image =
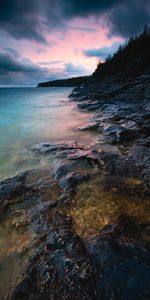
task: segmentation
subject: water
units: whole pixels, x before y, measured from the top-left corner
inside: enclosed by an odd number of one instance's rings
[[[21,171],[32,168],[35,168],[39,162],[30,158],[26,154],[25,149],[36,143],[58,140],[72,140],[81,141],[86,143],[89,139],[89,133],[85,134],[74,129],[82,125],[89,119],[89,114],[77,111],[75,104],[71,101],[69,101],[68,96],[72,89],[70,88],[46,88],[42,89],[30,88],[1,88],[0,91],[0,180],[13,175]]]

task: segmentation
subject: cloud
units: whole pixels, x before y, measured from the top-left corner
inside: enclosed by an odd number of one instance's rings
[[[39,81],[44,80],[48,80],[57,78],[57,71],[58,70],[54,69],[43,68],[29,60],[30,59],[21,58],[17,58],[13,53],[3,52],[0,52],[0,85],[23,85],[21,86],[28,85],[34,85],[38,83]]]
[[[43,23],[43,11],[41,3],[41,1],[37,0],[24,0],[20,1],[16,0],[6,0],[0,2],[0,26],[1,30],[8,32],[10,35],[17,39],[27,38],[27,39],[40,41],[38,42],[42,43],[46,43],[46,40],[42,31]],[[45,0],[42,1],[44,7],[44,4]]]
[[[38,48],[34,50],[39,54],[44,53],[47,51],[43,48]]]
[[[90,72],[85,67],[81,65],[77,65],[73,64],[70,62],[69,62],[65,64],[64,74],[68,76],[72,77],[76,76],[89,75]]]
[[[59,7],[61,7],[61,10],[64,15],[70,17],[85,17],[94,15],[98,15],[106,11],[112,7],[114,5],[119,2],[121,1],[117,0],[101,0],[103,1],[95,0],[73,0],[67,1],[69,0],[60,0],[55,2],[59,2]]]
[[[120,5],[119,3],[116,10],[114,6],[110,12],[109,12],[107,20],[108,20],[108,25],[110,28],[110,33],[113,34],[115,33],[116,35],[119,34],[123,36],[124,37],[128,37],[132,34],[136,34],[140,32],[143,28],[145,24],[149,24],[150,22],[150,4],[149,0],[143,0],[145,1],[137,0],[133,0],[129,1],[125,0],[127,1],[121,1]]]
[[[65,18],[72,18],[77,17],[86,18],[91,16],[95,16],[97,21],[104,19],[106,23],[110,30],[110,34],[116,34],[120,35],[124,37],[130,37],[131,33],[135,34],[139,32],[143,28],[144,24],[150,22],[150,4],[149,0],[143,0],[145,1],[137,0],[105,0],[81,0],[83,1],[77,0],[61,0],[63,1],[58,1],[62,9]]]
[[[19,51],[13,48],[7,47],[9,48],[4,48],[4,52],[5,51],[11,54],[16,58],[19,58],[20,56],[20,55]]]
[[[50,63],[50,67],[44,67],[38,64],[33,63],[32,61],[26,58],[15,57],[15,51],[0,51],[0,86],[14,85],[21,86],[26,86],[37,85],[37,83],[52,80],[63,78],[74,77],[87,74],[88,70],[81,65],[75,65],[70,62],[63,64],[62,65],[62,61],[54,61]]]
[[[89,27],[82,27],[74,26],[70,26],[70,30],[71,29],[79,31],[92,32],[96,32],[97,30],[97,29]]]
[[[94,57],[101,58],[102,60],[107,58],[109,56],[107,55],[112,55],[118,48],[120,44],[118,43],[113,43],[113,44],[107,47],[97,48],[92,48],[83,50],[83,54],[88,57]]]
[[[135,34],[141,30],[145,23],[149,23],[150,19],[150,5],[149,0],[140,1],[142,0],[101,0],[54,0],[20,0],[22,1],[14,0],[6,0],[0,2],[0,29],[8,33],[16,39],[21,39],[23,38],[31,40],[35,40],[41,43],[46,43],[45,33],[51,31],[58,29],[61,30],[65,30],[69,29],[69,21],[75,18],[81,18],[86,19],[89,17],[96,17],[98,22],[102,21],[102,19],[105,19],[105,23],[110,29],[110,34],[115,35],[120,35],[127,38],[131,33]],[[80,26],[75,27],[78,30],[90,31],[94,29],[89,26],[87,27],[83,27],[81,22]]]
[[[63,61],[61,60],[56,60],[52,61],[43,61],[37,63],[40,65],[54,65],[63,63]]]
[[[73,52],[78,56],[80,52],[80,49],[76,48],[75,49],[74,47]]]

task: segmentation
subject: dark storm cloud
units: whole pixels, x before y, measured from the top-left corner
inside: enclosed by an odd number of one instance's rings
[[[14,57],[19,58],[20,56],[20,54],[18,50],[8,47],[9,48],[4,48],[4,52],[5,51],[9,53],[13,54]]]
[[[97,30],[95,28],[85,27],[84,27],[73,26],[69,28],[75,30],[79,31],[92,32],[96,32]]]
[[[119,34],[125,37],[138,32],[142,28],[145,23],[149,23],[150,11],[150,7],[149,0],[107,0],[59,0],[20,0],[2,0],[0,4],[0,28],[10,34],[17,39],[25,38],[37,40],[42,43],[46,42],[45,36],[44,34],[45,30],[50,31],[58,28],[67,30],[67,22],[72,19],[78,17],[86,18],[90,16],[96,16],[98,21],[104,16],[106,22],[109,26],[112,34]],[[82,29],[82,25],[78,27]]]
[[[98,21],[102,15],[104,17],[106,22],[110,28],[110,34],[118,34],[127,37],[132,34],[136,34],[141,30],[145,23],[150,23],[150,0],[145,0],[141,1],[141,0],[101,0],[103,1],[97,0],[70,0],[72,1],[65,0],[59,1],[59,3],[64,15],[66,18],[77,17],[81,17],[96,16]]]
[[[112,55],[118,48],[120,44],[118,43],[113,43],[113,44],[107,47],[97,48],[93,49],[95,48],[93,48],[83,50],[83,54],[88,57],[95,57],[103,59],[105,59],[109,56],[107,55]]]
[[[40,0],[6,0],[1,0],[0,5],[0,28],[5,31],[12,35],[14,38],[19,39],[23,38],[32,39],[36,40],[42,43],[46,43],[44,36],[42,32],[43,16],[43,11],[42,7],[41,2]],[[43,4],[44,6],[44,2],[43,0]]]
[[[22,59],[15,56],[14,54],[7,51],[2,51],[4,52],[0,52],[0,85],[10,84],[15,85],[13,84],[24,85],[28,85],[35,84],[39,81],[44,80],[48,80],[52,78],[52,79],[57,77],[56,74],[53,74],[53,71],[43,67],[43,68],[38,65],[31,62],[30,60],[22,58]]]
[[[69,17],[85,17],[93,15],[97,15],[100,13],[104,12],[108,9],[109,9],[115,5],[115,4],[121,2],[118,0],[101,0],[103,1],[97,0],[69,0],[71,1],[65,0],[56,0],[56,2],[59,2],[59,6],[60,6],[64,14]]]
[[[125,37],[129,37],[132,34],[136,34],[140,32],[143,28],[145,24],[149,24],[150,22],[150,1],[148,0],[142,0],[144,1],[138,0],[133,0],[129,1],[123,1],[118,5],[117,9],[113,8],[111,12],[109,13],[108,22],[110,24],[111,28],[111,33],[120,34]]]
[[[32,73],[39,70],[36,65],[33,64],[29,61],[31,60],[24,59],[26,60],[22,59],[18,60],[16,57],[7,52],[1,52],[0,55],[0,74],[9,73],[9,72],[22,73]]]
[[[87,74],[87,70],[83,67],[79,65],[74,65],[70,62],[63,64],[62,65],[62,61],[50,61],[50,68],[43,66],[43,67],[38,64],[33,63],[31,60],[24,58],[16,57],[14,48],[13,51],[0,51],[0,86],[9,85],[16,85],[20,86],[35,85],[39,82],[44,81],[53,80],[63,78],[65,78]],[[61,65],[58,64],[61,63]]]

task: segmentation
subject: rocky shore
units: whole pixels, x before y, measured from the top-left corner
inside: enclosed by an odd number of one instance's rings
[[[126,79],[115,76],[75,88],[69,98],[76,102],[79,109],[87,110],[92,113],[92,122],[77,130],[92,130],[96,132],[95,138],[90,145],[86,146],[70,141],[64,141],[64,143],[45,143],[33,146],[30,151],[37,155],[48,158],[50,162],[47,168],[26,172],[0,183],[0,194],[1,230],[6,230],[8,234],[12,229],[16,234],[16,241],[20,239],[15,250],[10,253],[1,263],[1,269],[5,268],[9,260],[15,260],[14,253],[19,257],[20,270],[13,282],[11,278],[15,272],[15,267],[6,279],[6,286],[0,299],[26,300],[78,299],[101,299],[148,300],[150,293],[149,279],[150,275],[150,268],[149,235],[150,231],[149,216],[149,209],[150,155],[149,151],[150,141],[149,137],[150,127],[150,73],[132,78]],[[20,238],[25,235],[23,242]],[[11,285],[7,288],[10,279]]]

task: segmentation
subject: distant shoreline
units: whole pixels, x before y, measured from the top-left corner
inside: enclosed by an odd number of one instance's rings
[[[90,80],[91,76],[79,76],[81,77],[76,77],[65,79],[60,79],[46,82],[40,83],[37,85],[37,88],[46,87],[72,87],[81,86],[81,85],[86,83]]]

